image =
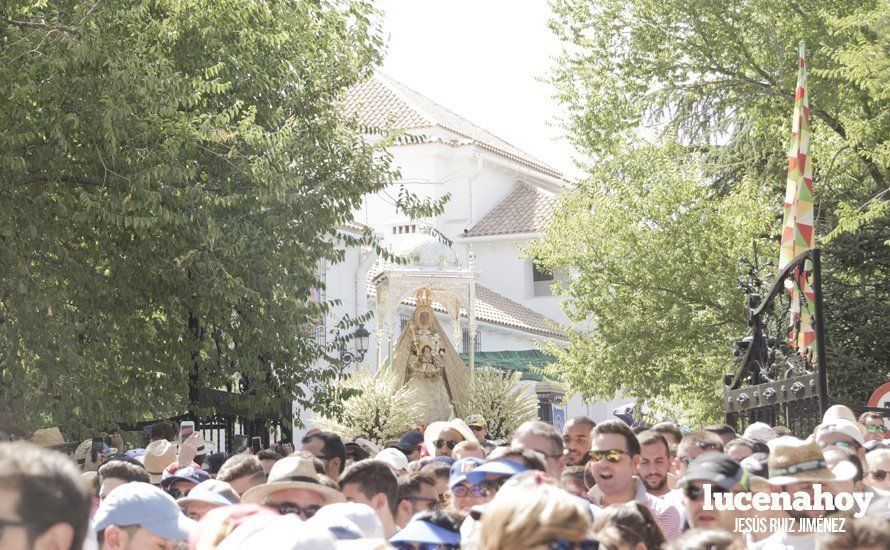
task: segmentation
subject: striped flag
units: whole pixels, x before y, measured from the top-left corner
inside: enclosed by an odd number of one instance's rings
[[[792,128],[780,253],[779,271],[783,269],[797,256],[813,248],[814,236],[813,194],[812,165],[809,158],[810,118],[804,50],[804,43],[800,42],[799,71],[794,106]],[[811,264],[808,260],[805,269],[795,271],[794,278],[799,284],[786,279],[786,287],[791,291],[791,323],[789,337],[792,345],[803,355],[809,348],[814,359],[816,352],[814,325],[811,321],[815,311],[815,298],[810,282]],[[798,288],[803,289],[806,302],[802,308]]]

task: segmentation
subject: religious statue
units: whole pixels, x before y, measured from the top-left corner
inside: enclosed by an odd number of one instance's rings
[[[429,289],[423,288],[416,292],[417,307],[414,314],[400,340],[407,339],[399,348],[406,349],[407,353],[397,353],[398,358],[404,360],[404,385],[414,387],[424,403],[424,420],[428,422],[447,419],[454,415],[453,404],[455,398],[452,388],[449,371],[460,378],[460,373],[455,368],[466,369],[447,337],[442,333],[432,309],[432,295]]]

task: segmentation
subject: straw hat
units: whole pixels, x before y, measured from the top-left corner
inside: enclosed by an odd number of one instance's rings
[[[59,428],[54,426],[49,428],[41,429],[36,430],[31,438],[31,442],[41,447],[53,449],[69,445],[71,442],[66,442]]]
[[[777,437],[768,424],[761,422],[755,422],[747,427],[742,437],[758,440],[766,443]]]
[[[842,419],[854,422],[858,421],[850,408],[844,405],[833,405],[827,409],[823,415],[823,424],[830,420]]]
[[[842,463],[833,471],[828,468],[821,450],[817,443],[810,441],[788,438],[781,445],[776,445],[769,455],[768,464],[769,478],[767,482],[772,485],[784,485],[802,482],[822,482],[845,481],[853,479],[856,474],[856,467],[851,463],[846,461]]]
[[[143,457],[143,463],[150,476],[150,482],[153,484],[160,484],[164,470],[171,464],[177,461],[177,451],[173,444],[164,439],[151,442],[146,448]]]
[[[205,440],[201,431],[196,431],[197,447],[197,455],[204,455],[216,452],[218,447],[214,441],[210,440]],[[175,446],[178,448],[182,443],[181,433],[175,441]]]
[[[262,503],[264,499],[275,492],[287,489],[303,489],[318,493],[324,500],[328,504],[346,502],[345,497],[338,491],[321,484],[315,471],[313,458],[295,455],[281,459],[274,464],[269,474],[267,483],[250,488],[242,496],[241,501],[245,503]]]
[[[449,428],[456,430],[462,435],[465,441],[478,441],[473,432],[463,420],[458,417],[448,421],[437,421],[430,424],[424,432],[424,443],[427,449],[431,454],[435,454],[435,447],[434,443],[440,436],[442,431]]]

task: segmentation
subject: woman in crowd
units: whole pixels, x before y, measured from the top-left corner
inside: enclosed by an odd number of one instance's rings
[[[597,515],[594,531],[601,544],[611,550],[659,550],[666,541],[665,537],[649,509],[643,504],[637,501],[632,501],[626,504],[609,506]]]
[[[545,548],[593,548],[595,544],[590,535],[592,520],[589,507],[581,500],[558,487],[554,481],[541,472],[531,471],[514,476],[499,492],[496,498],[489,503],[480,515],[479,523],[466,547],[476,550],[496,550],[508,548],[518,550]]]

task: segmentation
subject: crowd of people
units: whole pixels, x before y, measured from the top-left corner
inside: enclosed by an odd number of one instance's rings
[[[168,423],[156,425],[145,448],[125,450],[122,439],[86,440],[68,456],[58,450],[63,439],[57,428],[40,430],[27,441],[0,442],[0,549],[39,549],[313,549],[595,549],[626,550],[677,549],[890,549],[890,441],[887,420],[875,412],[856,417],[846,406],[831,407],[813,433],[795,437],[788,428],[754,422],[739,435],[729,425],[714,425],[693,431],[669,422],[633,428],[621,419],[596,422],[584,416],[569,419],[561,433],[548,422],[533,421],[522,424],[507,440],[491,440],[482,415],[436,422],[379,446],[365,438],[346,439],[332,432],[310,431],[297,446],[285,442],[266,449],[251,446],[233,455],[217,452],[198,430],[186,436]],[[717,509],[706,499],[739,492],[812,494],[816,483],[825,491],[870,493],[868,509],[829,512],[783,509],[761,512]],[[815,532],[805,520],[827,514],[844,517],[844,529],[837,532]],[[766,516],[784,519],[782,529],[762,530],[743,528]]]

